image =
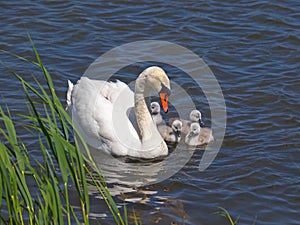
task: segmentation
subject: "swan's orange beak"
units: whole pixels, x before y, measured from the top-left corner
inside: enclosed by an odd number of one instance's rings
[[[162,92],[159,94],[161,103],[164,111],[166,114],[168,111],[168,95],[165,93]]]

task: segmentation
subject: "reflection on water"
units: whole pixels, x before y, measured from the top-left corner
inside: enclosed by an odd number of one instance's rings
[[[98,149],[90,147],[90,152],[96,164],[103,174],[108,184],[120,184],[135,188],[140,186],[144,186],[152,184],[157,183],[168,178],[173,175],[185,165],[189,160],[193,154],[194,150],[187,150],[183,144],[179,144],[167,157],[160,160],[156,159],[155,161],[151,160],[147,160],[143,162],[126,158],[116,158]]]

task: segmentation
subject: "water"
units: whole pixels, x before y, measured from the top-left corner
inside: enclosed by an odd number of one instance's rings
[[[226,219],[214,214],[219,206],[227,208],[234,218],[240,216],[241,224],[283,224],[299,224],[300,200],[299,196],[300,184],[300,152],[299,112],[300,86],[299,68],[300,4],[296,1],[280,1],[275,2],[261,1],[220,2],[220,1],[169,2],[151,3],[146,1],[132,2],[70,2],[62,3],[58,1],[38,2],[9,2],[1,3],[1,29],[0,48],[28,57],[33,58],[26,32],[29,31],[43,60],[53,77],[55,86],[59,96],[64,102],[68,78],[74,82],[80,78],[89,65],[100,55],[113,48],[132,41],[149,40],[161,40],[168,41],[184,46],[198,55],[208,64],[220,84],[226,101],[227,117],[226,135],[219,153],[211,165],[204,172],[199,172],[198,167],[203,151],[196,151],[184,168],[167,180],[118,196],[120,204],[125,199],[130,199],[136,203],[129,203],[129,208],[134,207],[138,216],[143,219],[143,224],[170,224],[174,221],[181,225],[183,217],[186,224],[225,224]],[[26,112],[19,82],[1,66],[0,86],[1,104],[7,103],[14,113]],[[192,83],[175,74],[174,79],[183,83],[185,88],[189,88],[192,97],[203,112],[208,125],[210,125],[210,110],[204,96]],[[109,213],[103,203],[95,194],[91,194],[91,220],[95,223],[112,224],[112,217],[106,217]],[[32,67],[1,53],[1,61],[13,68],[29,80],[35,72]],[[39,157],[38,141],[28,137],[28,144],[32,146],[32,153]],[[133,74],[139,69],[134,67],[125,69],[125,74]],[[25,131],[19,130],[24,139],[28,136]]]

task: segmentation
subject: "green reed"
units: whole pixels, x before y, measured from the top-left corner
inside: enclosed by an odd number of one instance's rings
[[[23,57],[1,50],[1,51],[28,63],[30,63],[41,71],[46,84],[42,84],[36,79],[27,83],[21,76],[11,69],[7,68],[21,83],[27,102],[28,114],[16,115],[11,115],[9,108],[0,108],[0,199],[0,223],[11,224],[89,224],[89,214],[90,210],[88,190],[90,185],[95,186],[107,205],[116,224],[128,224],[127,210],[125,205],[122,215],[113,198],[110,194],[102,175],[89,153],[89,149],[72,123],[71,119],[56,94],[51,77],[41,60],[32,40],[28,34],[36,61],[31,61]],[[19,137],[12,117],[20,117],[18,123],[22,122],[23,127],[39,141],[40,154],[44,160],[39,161],[30,154],[30,148],[26,146],[26,142]],[[70,186],[74,186],[80,203],[80,212],[76,209],[79,205],[73,205],[70,200]],[[85,154],[79,150],[79,142],[84,146]]]
[[[222,207],[218,207],[219,211],[214,214],[217,214],[223,217],[227,218],[231,225],[237,225],[240,217],[239,216],[234,220],[228,211],[228,210]],[[256,224],[256,219],[258,218],[255,218],[254,222],[251,224],[254,225]]]
[[[219,211],[214,214],[217,214],[223,217],[227,218],[231,225],[235,225],[238,224],[239,217],[234,221],[232,217],[226,209],[222,207],[218,207],[220,211]]]

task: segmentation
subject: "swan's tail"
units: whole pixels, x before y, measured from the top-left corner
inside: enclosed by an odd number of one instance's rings
[[[69,79],[68,82],[68,89],[66,98],[66,102],[67,104],[65,109],[68,110],[68,109],[71,105],[71,97],[74,85],[73,84]]]

